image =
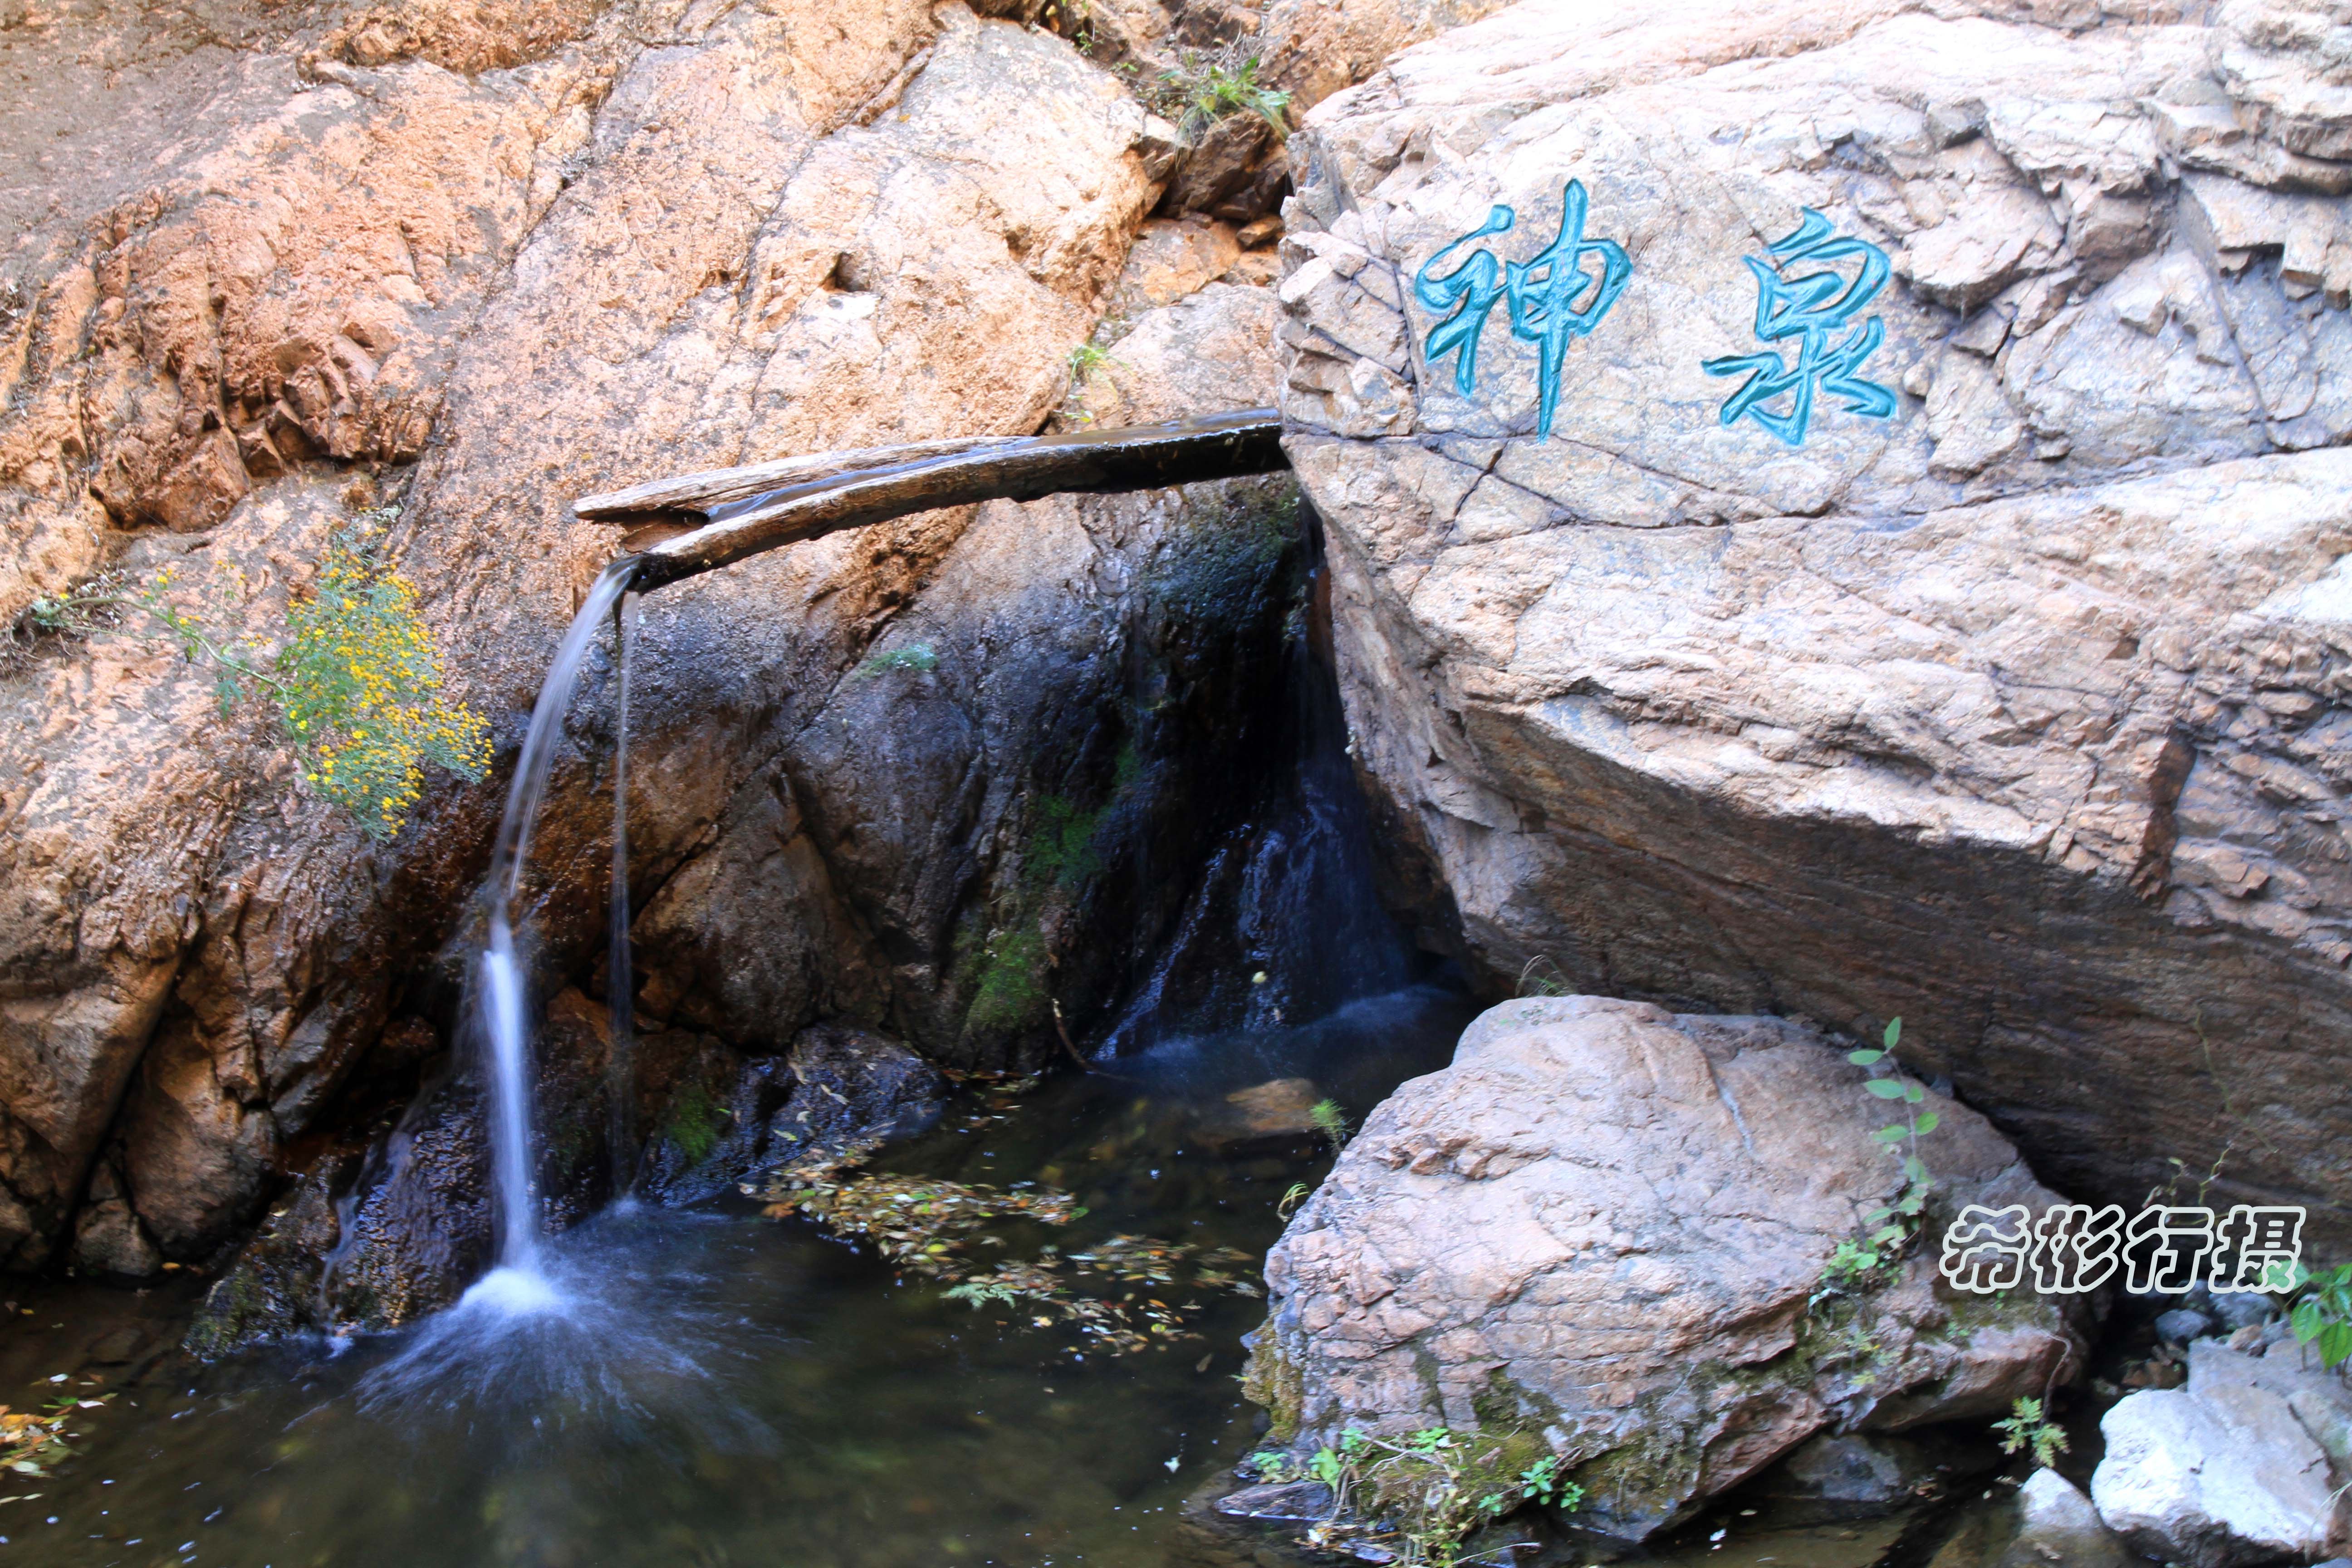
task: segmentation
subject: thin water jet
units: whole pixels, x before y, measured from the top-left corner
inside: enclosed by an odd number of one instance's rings
[[[499,1265],[526,1276],[538,1276],[542,1226],[533,1169],[532,1055],[525,971],[515,931],[531,832],[543,801],[563,720],[581,668],[602,621],[628,590],[636,564],[632,558],[613,563],[599,575],[556,651],[535,703],[506,802],[491,860],[488,931],[478,970],[475,1015],[488,1048],[494,1229]]]
[[[611,1041],[607,1063],[608,1138],[613,1193],[625,1201],[635,1179],[635,1088],[634,981],[631,948],[627,817],[628,799],[628,732],[632,666],[642,603],[641,595],[625,590],[615,606],[616,678],[614,780],[614,822],[608,923],[607,1005]]]

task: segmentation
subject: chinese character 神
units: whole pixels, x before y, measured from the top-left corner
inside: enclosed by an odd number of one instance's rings
[[[2282,1292],[2294,1289],[2301,1246],[2300,1232],[2307,1213],[2303,1207],[2240,1205],[2233,1206],[2217,1227],[2209,1285],[2213,1292]]]
[[[1772,260],[1744,258],[1759,286],[1755,336],[1769,343],[1798,339],[1797,362],[1790,366],[1777,350],[1705,361],[1702,367],[1711,375],[1748,374],[1748,379],[1724,404],[1718,418],[1727,427],[1745,416],[1786,443],[1801,446],[1808,430],[1817,391],[1843,397],[1848,411],[1870,418],[1891,417],[1898,405],[1889,389],[1858,376],[1859,368],[1885,339],[1884,321],[1874,315],[1832,345],[1830,334],[1844,327],[1884,287],[1890,272],[1887,254],[1867,241],[1837,236],[1825,216],[1808,207],[1797,230],[1768,247]],[[1785,279],[1780,269],[1806,259],[1826,262],[1857,260],[1859,269],[1851,283],[1837,270],[1822,270]],[[1762,405],[1785,395],[1792,400],[1785,412],[1773,413]]]
[[[1998,1210],[1973,1204],[1965,1206],[1943,1235],[1939,1271],[1958,1289],[1984,1294],[2016,1287],[2023,1280],[2032,1215],[2024,1205],[2011,1205]]]
[[[1450,353],[1456,354],[1454,385],[1465,395],[1475,387],[1476,347],[1489,313],[1499,298],[1508,297],[1508,321],[1515,336],[1538,345],[1539,437],[1548,437],[1552,427],[1565,355],[1574,338],[1590,335],[1623,291],[1632,271],[1629,255],[1615,241],[1583,237],[1590,200],[1580,181],[1570,180],[1564,189],[1560,227],[1552,244],[1527,263],[1500,263],[1503,282],[1497,286],[1498,264],[1491,252],[1480,248],[1450,273],[1436,277],[1434,270],[1444,258],[1474,240],[1508,231],[1517,221],[1513,208],[1497,204],[1481,226],[1450,243],[1430,258],[1415,276],[1414,295],[1431,311],[1450,312],[1427,336],[1424,358],[1433,365]],[[1597,265],[1597,273],[1584,269],[1588,257]]]
[[[1492,253],[1483,248],[1473,253],[1459,268],[1443,277],[1433,277],[1433,268],[1454,249],[1479,238],[1508,231],[1517,220],[1512,207],[1496,204],[1483,225],[1440,249],[1425,262],[1415,277],[1415,295],[1427,310],[1451,313],[1429,332],[1424,357],[1433,365],[1449,353],[1457,353],[1454,380],[1457,391],[1467,395],[1475,387],[1476,351],[1488,314],[1500,296],[1499,265]]]
[[[2037,1243],[2032,1260],[2037,1292],[2047,1294],[2084,1293],[2104,1285],[2119,1267],[2125,1214],[2119,1205],[2111,1205],[2095,1211],[2088,1205],[2058,1205],[2046,1209],[2033,1228]]]
[[[2212,1245],[2213,1215],[2210,1207],[2146,1207],[2131,1217],[2126,1235],[2126,1291],[2137,1294],[2183,1292],[2199,1280],[2201,1260]]]

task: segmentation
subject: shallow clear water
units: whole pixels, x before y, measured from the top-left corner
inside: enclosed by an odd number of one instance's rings
[[[1177,1503],[1246,1446],[1251,1427],[1234,1378],[1261,1301],[1207,1296],[1198,1341],[1112,1361],[1092,1354],[1072,1327],[1038,1328],[1008,1308],[971,1309],[803,1220],[769,1220],[740,1203],[694,1212],[615,1211],[547,1245],[542,1262],[551,1297],[458,1308],[415,1330],[345,1347],[286,1347],[200,1373],[160,1371],[87,1426],[92,1441],[37,1503],[7,1508],[0,1561],[100,1564],[376,1565],[718,1565],[1162,1564],[1178,1553]],[[1207,1152],[1194,1131],[1231,1089],[1306,1076],[1360,1117],[1397,1081],[1443,1064],[1473,1009],[1455,994],[1423,986],[1356,1003],[1307,1027],[1171,1040],[1095,1076],[1057,1079],[1007,1110],[979,1098],[960,1102],[938,1130],[884,1153],[877,1167],[1000,1185],[1036,1179],[1071,1189],[1090,1212],[1053,1239],[1070,1250],[1120,1231],[1262,1253],[1280,1230],[1276,1206],[1293,1181],[1316,1181],[1327,1161],[1301,1151],[1235,1159]]]

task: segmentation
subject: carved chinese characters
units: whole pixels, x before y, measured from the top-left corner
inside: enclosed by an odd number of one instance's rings
[[[1803,445],[1822,395],[1842,400],[1843,412],[1864,418],[1891,418],[1898,409],[1894,393],[1860,374],[1886,335],[1881,318],[1856,319],[1885,287],[1891,268],[1886,252],[1867,241],[1837,234],[1824,215],[1806,207],[1798,229],[1768,247],[1767,258],[1743,258],[1759,288],[1754,335],[1767,345],[1789,345],[1793,362],[1778,347],[1701,362],[1707,375],[1747,377],[1720,406],[1718,423],[1730,427],[1745,417],[1790,446]],[[1465,397],[1475,391],[1480,342],[1495,305],[1505,301],[1511,335],[1538,345],[1538,439],[1551,435],[1570,345],[1599,329],[1633,275],[1633,260],[1617,240],[1585,237],[1591,199],[1580,181],[1570,180],[1563,190],[1560,226],[1553,243],[1525,263],[1502,260],[1484,246],[1454,261],[1465,246],[1510,232],[1517,225],[1516,209],[1497,203],[1483,223],[1427,258],[1414,277],[1413,297],[1439,319],[1425,337],[1424,359],[1433,369],[1451,355],[1454,387]]]

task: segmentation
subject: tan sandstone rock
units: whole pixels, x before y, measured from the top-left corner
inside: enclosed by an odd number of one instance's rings
[[[0,615],[111,563],[140,576],[169,563],[199,594],[242,568],[230,623],[266,644],[332,532],[397,506],[387,551],[416,584],[457,686],[512,747],[557,635],[618,535],[568,515],[572,497],[696,467],[892,438],[1036,430],[1066,395],[1067,352],[1088,337],[1159,187],[1149,118],[1119,79],[1053,35],[946,5],[785,0],[755,7],[503,5],[267,11],[182,40],[154,16],[58,16],[0,34],[12,66],[58,87],[10,102],[0,199],[20,228],[0,274]],[[1209,726],[1235,689],[1190,643],[1279,635],[1279,561],[1256,550],[1285,494],[1278,481],[1184,502],[1164,496],[912,518],[656,597],[646,616],[632,833],[651,1011],[710,1019],[740,1049],[777,1048],[820,1012],[887,1026],[938,1054],[1008,1052],[1008,1035],[965,1037],[996,909],[1020,886],[1034,799],[1109,790],[1129,675],[1160,682],[1169,725]],[[435,787],[403,838],[379,847],[302,791],[262,709],[218,714],[208,677],[152,643],[110,635],[83,644],[43,637],[0,677],[0,1251],[22,1267],[66,1256],[116,1274],[206,1257],[250,1218],[294,1142],[336,1117],[339,1094],[459,1043],[447,1011],[502,783]],[[601,939],[612,670],[599,656],[534,848],[549,979],[584,974]],[[1264,312],[1228,303],[1168,341],[1207,346],[1209,316],[1251,339],[1214,349],[1219,397],[1273,395]],[[1097,943],[1055,981],[1076,1017],[1100,1003],[1125,956]],[[938,676],[860,674],[870,650],[936,645]],[[1188,561],[1236,568],[1213,598],[1171,599]],[[723,985],[707,943],[750,926],[757,936]],[[1022,975],[1058,960],[1083,922],[1062,936],[1015,949]],[[942,742],[876,747],[861,727],[905,723]]]
[[[1902,1015],[1913,1050],[2070,1187],[2134,1204],[2179,1169],[2221,1166],[2220,1200],[2308,1204],[2315,1236],[2352,1237],[2350,962],[2340,560],[2352,546],[2352,325],[2338,266],[2331,58],[2308,28],[2230,7],[2214,26],[2158,9],[1665,5],[1631,12],[1577,0],[1532,0],[1397,57],[1381,75],[1320,106],[1294,142],[1301,190],[1285,211],[1288,447],[1330,531],[1343,682],[1359,756],[1401,839],[1418,844],[1457,905],[1463,950],[1498,983],[1549,960],[1580,987],[1806,1015],[1864,1029]],[[1885,331],[1860,371],[1891,398],[1891,417],[1866,417],[1824,389],[1800,445],[1721,412],[1739,381],[1703,363],[1781,347],[1756,337],[1760,260],[1810,210],[1888,258],[1886,286],[1853,320]],[[1590,196],[1584,238],[1620,243],[1630,265],[1622,297],[1563,356],[1551,437],[1540,439],[1538,352],[1496,303],[1465,395],[1414,281],[1442,249],[1508,205],[1516,226],[1484,241],[1501,263],[1528,264],[1557,234],[1570,178]]]
[[[1257,1396],[1273,1398],[1279,1436],[1309,1448],[1353,1425],[1388,1433],[1431,1426],[1538,1433],[1587,1491],[1579,1523],[1629,1538],[1658,1530],[1825,1428],[1890,1430],[1997,1413],[2079,1370],[2086,1315],[2078,1298],[1955,1299],[1938,1290],[1933,1250],[1907,1259],[1895,1282],[1850,1304],[1825,1306],[1823,1267],[1838,1243],[1864,1232],[1864,1211],[1902,1189],[1905,1176],[1869,1132],[1885,1118],[1856,1069],[1814,1034],[1775,1019],[1677,1016],[1647,1004],[1574,997],[1503,1003],[1470,1026],[1449,1068],[1410,1081],[1375,1110],[1267,1259],[1272,1317],[1255,1351]],[[1931,1093],[1941,1124],[1919,1143],[1936,1183],[1933,1216],[1966,1205],[2056,1202],[1982,1117]]]

